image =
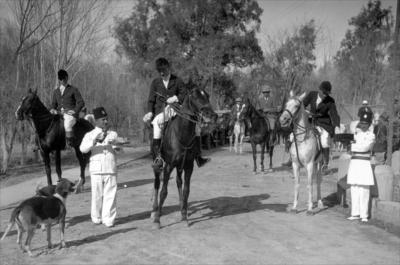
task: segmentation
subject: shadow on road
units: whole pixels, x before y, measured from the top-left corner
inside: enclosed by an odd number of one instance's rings
[[[230,197],[226,196],[214,198],[208,200],[193,202],[189,204],[190,216],[193,216],[196,212],[203,211],[208,213],[203,214],[199,217],[191,218],[190,221],[190,226],[196,223],[216,218],[233,215],[245,213],[262,210],[269,210],[277,212],[286,212],[287,204],[264,204],[262,201],[267,199],[271,196],[268,194],[261,194],[259,195],[255,195],[239,197]]]

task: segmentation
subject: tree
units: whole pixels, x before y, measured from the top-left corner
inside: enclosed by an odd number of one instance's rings
[[[315,67],[315,57],[313,53],[315,49],[316,43],[315,43],[317,34],[314,20],[310,20],[294,30],[293,34],[287,34],[281,42],[271,41],[272,46],[271,51],[267,53],[263,68],[260,72],[264,73],[264,78],[262,82],[268,84],[277,90],[275,94],[277,100],[282,98],[289,91],[293,89],[301,89],[307,81]]]
[[[335,57],[335,62],[341,76],[348,80],[348,87],[342,89],[348,99],[355,105],[363,99],[368,99],[371,104],[379,103],[382,94],[387,86],[386,82],[388,78],[386,70],[387,66],[387,51],[390,40],[390,34],[393,23],[392,24],[391,8],[381,8],[381,1],[369,1],[366,7],[363,7],[360,13],[357,16],[350,18],[349,25],[355,28],[352,30],[348,30]]]
[[[212,101],[214,94],[219,94],[214,90],[214,74],[220,75],[227,66],[244,67],[261,62],[263,58],[262,53],[255,35],[259,28],[262,10],[254,0],[237,1],[233,0],[210,1],[196,0],[169,0],[159,3],[152,0],[139,0],[129,18],[118,21],[115,30],[115,35],[119,42],[117,50],[119,54],[127,56],[131,62],[133,70],[145,77],[151,76],[153,72],[153,62],[157,57],[162,56],[170,60],[183,78],[188,78],[189,72],[195,67],[201,76],[208,80]]]

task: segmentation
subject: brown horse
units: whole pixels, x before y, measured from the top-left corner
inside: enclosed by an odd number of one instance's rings
[[[61,150],[65,149],[65,132],[62,119],[60,115],[52,115],[40,100],[36,92],[29,89],[27,95],[23,98],[21,103],[15,113],[17,119],[20,120],[26,119],[33,124],[36,134],[36,142],[39,146],[40,152],[44,162],[48,185],[52,185],[50,161],[50,153],[55,151],[55,159],[56,171],[58,176],[58,180],[60,180],[62,175],[61,168]],[[74,126],[74,133],[77,141],[74,149],[80,165],[80,179],[75,192],[79,192],[85,182],[85,168],[91,153],[86,154],[82,154],[79,148],[79,146],[85,134],[94,128],[91,123],[83,119],[78,119],[76,124]]]
[[[308,119],[308,115],[305,110],[302,101],[305,96],[305,93],[298,97],[291,93],[291,97],[287,100],[284,111],[281,115],[279,120],[282,127],[293,126],[293,142],[290,147],[290,153],[292,161],[294,180],[294,201],[291,211],[297,213],[297,209],[299,190],[299,181],[300,167],[304,166],[307,172],[308,204],[307,214],[312,215],[317,211],[313,211],[313,202],[312,197],[313,191],[312,180],[314,173],[316,173],[317,179],[317,192],[318,210],[324,209],[324,207],[321,197],[321,174],[320,170],[322,161],[322,157],[319,153],[319,145],[317,136]]]

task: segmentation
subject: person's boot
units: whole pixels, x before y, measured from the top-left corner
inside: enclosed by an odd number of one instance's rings
[[[73,148],[75,147],[75,138],[73,132],[66,132],[66,143],[68,147]]]
[[[163,161],[161,157],[160,151],[161,145],[161,139],[153,139],[152,146],[152,152],[153,162],[152,166],[155,171],[160,172],[162,171],[163,165]]]
[[[322,148],[323,161],[323,165],[321,170],[322,170],[323,173],[327,173],[328,169],[329,159],[329,154],[330,156],[329,152],[330,152],[329,148]]]
[[[200,136],[196,136],[195,139],[194,147],[195,159],[198,167],[202,167],[203,166],[212,159],[208,158],[203,158],[201,155],[201,145]]]

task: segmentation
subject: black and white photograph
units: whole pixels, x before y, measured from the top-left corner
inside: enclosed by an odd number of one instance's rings
[[[210,265],[296,264],[311,265],[400,264],[400,0],[0,0],[0,264],[5,265],[155,264]]]

